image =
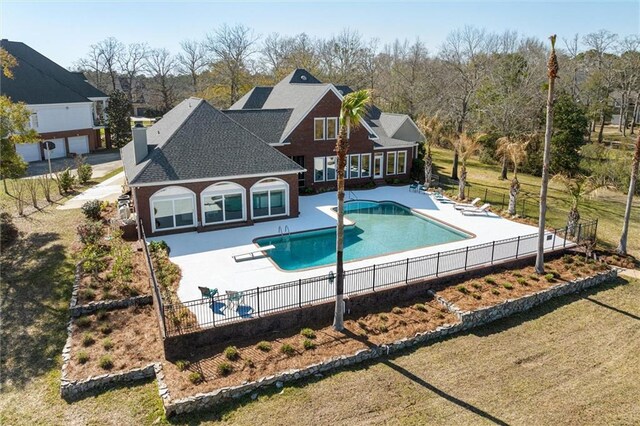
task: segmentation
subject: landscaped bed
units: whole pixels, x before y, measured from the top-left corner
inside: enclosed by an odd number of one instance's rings
[[[548,288],[552,286],[588,276],[609,268],[605,263],[597,262],[591,259],[585,259],[584,255],[574,254],[567,254],[562,257],[545,262],[545,268],[546,274],[541,276],[535,273],[534,265],[516,269],[505,269],[499,270],[494,273],[462,281],[455,285],[440,286],[433,289],[437,294],[464,311],[472,311],[484,307],[492,306],[509,299],[516,299]]]
[[[106,312],[101,310],[95,314],[82,316],[73,321],[72,332],[71,360],[67,372],[70,380],[81,380],[107,373],[123,371],[145,366],[152,362],[159,362],[163,357],[162,343],[159,334],[157,319],[151,306],[144,306]]]
[[[238,339],[233,346],[213,346],[199,350],[199,357],[164,364],[165,380],[170,390],[172,399],[177,399],[198,393],[241,384],[245,381],[251,381],[287,370],[301,368],[335,356],[350,355],[369,346],[390,343],[406,337],[413,337],[416,333],[433,330],[442,325],[456,323],[457,319],[440,304],[430,298],[423,298],[388,310],[369,314],[363,317],[345,320],[345,329],[343,333],[335,331],[331,326],[316,329],[306,328],[272,336],[265,336],[264,342],[253,339]]]

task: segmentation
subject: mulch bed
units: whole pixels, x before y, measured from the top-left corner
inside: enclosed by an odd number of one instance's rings
[[[82,380],[92,376],[123,371],[145,366],[152,362],[157,362],[163,360],[163,352],[162,343],[159,333],[157,317],[151,305],[107,312],[100,312],[75,319],[73,324],[72,335],[71,360],[67,372],[71,380]],[[103,356],[110,356],[113,366],[110,368],[102,368],[99,364]],[[89,359],[84,363],[79,362],[83,352]]]
[[[585,259],[583,255],[568,254],[560,258],[545,262],[545,270],[547,274],[539,276],[535,273],[534,265],[518,269],[502,269],[492,274],[463,281],[451,286],[442,285],[433,289],[440,296],[453,303],[459,308],[466,311],[472,311],[480,308],[492,306],[507,300],[519,298],[548,288],[557,284],[588,276],[600,271],[608,269],[606,264]]]
[[[633,269],[640,266],[640,262],[632,256],[630,255],[623,256],[613,252],[596,251],[597,258],[601,260],[610,265],[623,268]]]
[[[386,312],[381,311],[358,318],[345,319],[345,332],[337,332],[331,326],[313,329],[315,337],[311,338],[300,335],[300,329],[265,337],[270,350],[260,350],[256,339],[239,339],[235,346],[238,352],[238,358],[230,361],[224,354],[225,346],[212,346],[199,350],[199,358],[164,364],[165,380],[170,390],[172,398],[179,398],[228,386],[238,385],[245,381],[250,381],[291,369],[297,369],[320,362],[328,358],[343,355],[350,355],[371,345],[390,343],[405,337],[413,337],[416,333],[433,330],[439,326],[457,322],[457,318],[432,299],[425,297],[396,307]],[[204,381],[194,385],[189,378],[199,373]],[[220,371],[221,365],[229,365],[232,371],[226,375]],[[292,353],[288,355],[281,350],[287,345],[291,345]],[[189,363],[187,368],[182,371],[177,367],[185,361]],[[314,347],[304,347],[305,339],[312,343]]]

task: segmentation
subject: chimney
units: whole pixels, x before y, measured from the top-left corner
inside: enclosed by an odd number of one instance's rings
[[[147,135],[147,129],[144,127],[134,127],[132,130],[133,141],[134,147],[134,152],[135,164],[139,164],[148,154]]]

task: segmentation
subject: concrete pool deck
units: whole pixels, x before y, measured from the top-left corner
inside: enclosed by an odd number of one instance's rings
[[[278,220],[232,229],[198,233],[192,232],[152,238],[148,240],[165,240],[171,249],[170,258],[182,269],[182,278],[177,296],[183,301],[195,300],[201,297],[198,286],[217,288],[221,294],[228,290],[239,291],[328,274],[331,270],[335,271],[335,265],[299,271],[283,271],[277,268],[268,257],[261,257],[251,260],[236,262],[232,256],[257,250],[259,248],[252,242],[255,238],[278,234],[279,226],[283,229],[287,226],[292,233],[337,225],[335,215],[330,209],[336,204],[336,192],[328,192],[322,194],[300,197],[300,214],[298,218]],[[505,219],[495,214],[464,215],[454,209],[453,205],[436,201],[429,195],[409,191],[408,186],[396,187],[386,186],[373,189],[347,192],[347,199],[354,196],[361,200],[384,201],[394,201],[476,236],[469,239],[349,262],[344,265],[347,270],[441,252],[536,233],[538,228]]]

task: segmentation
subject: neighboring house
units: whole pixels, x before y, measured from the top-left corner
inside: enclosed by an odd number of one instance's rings
[[[217,229],[223,227],[249,225],[254,222],[298,215],[298,174],[304,169],[271,146],[261,138],[203,100],[196,98],[189,98],[178,105],[151,127],[138,127],[133,129],[133,141],[121,149],[127,183],[132,190],[134,203],[147,235],[158,235],[185,231]]]
[[[72,154],[85,154],[97,149],[101,142],[100,133],[103,128],[108,141],[108,135],[105,126],[105,109],[108,103],[108,96],[87,82],[82,74],[68,71],[23,43],[2,39],[0,46],[17,59],[18,65],[12,69],[13,78],[0,77],[0,94],[8,97],[14,102],[24,102],[32,112],[30,126],[39,133],[42,140],[54,142],[55,148],[50,154],[52,158],[66,157]],[[47,158],[41,144],[16,144],[16,151],[28,162],[43,160]]]
[[[147,103],[148,91],[142,78],[135,78],[133,81],[133,87],[131,91],[132,115],[134,117],[146,117],[147,111],[153,111],[153,108]],[[116,79],[116,85],[117,89],[125,93],[129,93],[129,79],[121,76]]]
[[[349,87],[323,83],[304,69],[296,69],[273,87],[255,87],[233,105],[225,113],[311,172],[299,175],[299,187],[318,189],[331,189],[336,187],[336,165],[335,146],[338,133],[338,119],[343,95],[352,91]],[[371,182],[382,183],[388,181],[408,179],[414,158],[417,154],[417,144],[425,139],[409,115],[384,113],[372,105],[361,128],[353,130],[349,138],[349,155],[345,185],[353,187]]]

